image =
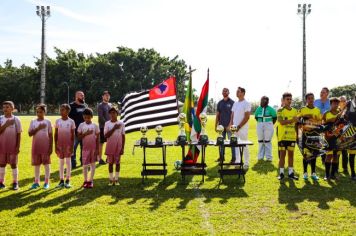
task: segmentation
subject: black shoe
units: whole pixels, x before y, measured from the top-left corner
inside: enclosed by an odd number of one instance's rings
[[[100,159],[99,162],[100,165],[105,165],[107,163],[102,159]]]
[[[284,173],[280,173],[279,177],[278,175],[278,180],[280,180],[284,179]]]
[[[356,181],[356,175],[352,175],[351,177],[351,181],[352,180]]]
[[[0,183],[0,189],[5,189],[7,187],[2,183]]]
[[[299,177],[295,176],[294,172],[293,172],[287,176],[290,177],[288,178],[295,180],[299,180]]]
[[[15,183],[13,183],[13,185],[12,189],[14,190],[18,190],[19,188],[19,186],[17,182]]]
[[[343,174],[348,175],[349,175],[349,173],[347,169],[344,169],[343,172]]]

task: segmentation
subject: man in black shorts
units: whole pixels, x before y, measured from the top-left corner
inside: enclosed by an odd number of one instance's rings
[[[100,131],[100,136],[99,155],[100,159],[99,164],[105,164],[105,161],[102,159],[103,145],[106,141],[106,139],[104,135],[104,130],[105,122],[109,120],[110,120],[110,118],[109,111],[113,104],[109,103],[110,99],[110,95],[111,95],[109,91],[104,91],[102,95],[102,101],[98,106],[97,108],[98,112],[98,120]]]

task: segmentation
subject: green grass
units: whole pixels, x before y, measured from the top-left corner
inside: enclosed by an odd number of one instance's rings
[[[324,235],[328,233],[347,235],[356,235],[356,183],[350,181],[349,177],[341,175],[340,181],[328,183],[320,179],[319,183],[307,182],[302,180],[291,182],[287,180],[281,184],[277,179],[277,156],[276,141],[274,138],[274,163],[257,162],[256,123],[251,118],[249,137],[255,144],[250,148],[251,156],[250,169],[246,176],[246,184],[234,177],[226,177],[226,181],[219,186],[218,168],[215,161],[218,155],[217,147],[208,147],[207,154],[208,173],[205,183],[201,183],[201,176],[196,176],[182,184],[180,173],[174,170],[173,165],[174,161],[180,159],[180,148],[169,146],[167,155],[168,175],[165,181],[160,177],[149,177],[143,186],[140,175],[142,160],[142,149],[136,148],[134,157],[132,151],[134,141],[140,138],[140,133],[128,134],[125,154],[122,159],[121,185],[113,188],[107,186],[107,166],[98,166],[95,178],[95,189],[86,190],[79,188],[83,180],[81,167],[73,171],[73,189],[53,189],[58,181],[58,158],[53,154],[52,159],[51,189],[46,191],[41,189],[32,191],[28,189],[33,180],[33,169],[30,163],[30,153],[31,141],[27,134],[27,131],[31,117],[21,117],[24,129],[19,160],[20,184],[21,189],[16,192],[8,189],[0,191],[0,212],[1,226],[0,235],[54,235],[67,234],[100,235],[116,234],[133,235],[163,234],[176,235],[204,235],[208,234],[225,235],[250,234],[257,235],[267,234],[292,235],[311,234]],[[163,137],[167,140],[175,139],[178,133],[178,126],[164,128]],[[214,118],[209,116],[208,133],[211,139],[215,139],[216,135],[213,131]],[[302,159],[298,149],[296,152],[296,170],[299,174],[302,170]],[[8,185],[11,181],[10,167],[7,167],[6,181]],[[149,155],[150,160],[158,159],[157,154],[152,149]],[[323,177],[323,167],[318,159],[318,174]],[[155,138],[155,132],[151,129],[148,133],[149,140]],[[56,117],[49,117],[54,121]]]

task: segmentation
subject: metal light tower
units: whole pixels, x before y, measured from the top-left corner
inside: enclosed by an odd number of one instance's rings
[[[306,26],[305,22],[306,16],[310,14],[311,12],[311,4],[298,4],[298,9],[297,14],[301,16],[303,21],[303,65],[302,72],[303,70],[302,81],[302,98],[305,103],[306,86],[307,88],[306,81]]]
[[[40,101],[41,103],[45,103],[45,95],[46,77],[45,79],[46,73],[46,63],[45,44],[45,31],[46,21],[50,16],[50,6],[37,6],[36,9],[36,14],[41,18],[42,22],[42,33],[41,52],[41,72],[40,91]]]

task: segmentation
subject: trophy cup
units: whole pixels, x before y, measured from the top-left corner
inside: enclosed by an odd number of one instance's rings
[[[223,135],[222,134],[224,130],[224,127],[222,125],[218,125],[216,129],[216,130],[218,134],[218,136],[216,142],[217,145],[223,145],[224,143]]]
[[[232,125],[230,129],[232,133],[231,137],[230,138],[230,144],[232,145],[236,145],[237,143],[237,132],[236,134],[237,130],[237,126],[236,125]]]
[[[205,113],[201,113],[199,116],[201,123],[201,131],[199,139],[199,144],[204,144],[202,145],[208,144],[209,140],[208,141],[208,137],[205,130],[207,121],[207,115]]]
[[[155,139],[155,145],[159,146],[163,145],[163,140],[161,136],[162,131],[163,129],[161,125],[159,125],[155,127],[155,131],[157,132],[157,137]]]
[[[142,126],[140,129],[141,134],[142,132],[142,136],[140,140],[140,146],[147,146],[148,142],[147,139],[146,134],[148,130],[147,126],[143,125],[145,126]]]
[[[186,121],[185,123],[186,115],[184,113],[180,113],[178,117],[179,126],[180,132],[177,139],[177,143],[180,145],[185,145],[187,141],[187,138],[185,132],[185,126],[184,128]]]

